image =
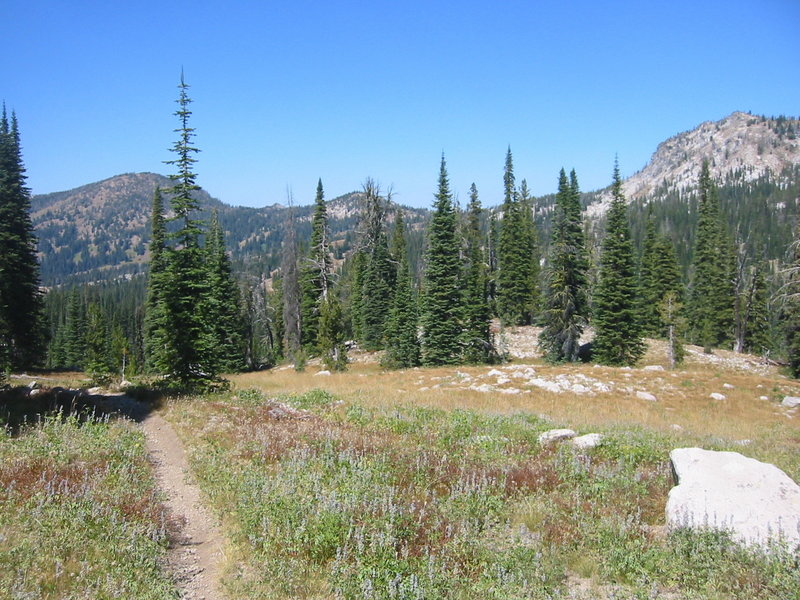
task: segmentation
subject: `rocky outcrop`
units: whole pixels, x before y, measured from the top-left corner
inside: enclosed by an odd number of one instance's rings
[[[774,465],[758,461],[735,452],[722,452],[693,448],[682,448],[671,451],[670,456],[677,485],[670,491],[666,507],[666,526],[671,530],[687,527],[694,529],[710,529],[726,531],[738,542],[768,549],[773,542],[785,543],[792,549],[800,548],[800,486]]]

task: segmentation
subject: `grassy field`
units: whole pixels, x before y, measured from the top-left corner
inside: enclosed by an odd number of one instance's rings
[[[23,428],[17,436],[0,432],[0,599],[156,599],[177,598],[177,593],[163,564],[167,539],[167,522],[157,497],[141,433],[129,422],[98,419],[61,418],[57,414]]]
[[[384,372],[375,363],[356,362],[347,373],[317,376],[313,365],[303,374],[287,368],[233,377],[234,391],[214,397],[171,402],[166,411],[190,449],[192,465],[233,542],[225,583],[231,598],[768,598],[800,598],[797,557],[778,552],[766,557],[736,547],[722,534],[665,533],[664,506],[672,481],[667,453],[675,447],[693,446],[737,451],[778,465],[796,480],[800,478],[800,432],[793,416],[778,405],[785,393],[798,393],[798,385],[769,369],[744,367],[718,353],[718,364],[698,355],[679,371],[546,366],[534,360],[519,365]],[[543,447],[536,441],[540,432],[560,426],[605,434],[604,444],[585,455],[567,445]],[[554,382],[601,391],[576,393],[545,391]],[[637,398],[636,391],[648,391],[657,397],[656,403]],[[658,347],[642,364],[660,365]],[[725,400],[711,400],[710,393],[724,393]]]

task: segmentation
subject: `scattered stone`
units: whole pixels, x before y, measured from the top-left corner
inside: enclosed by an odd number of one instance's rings
[[[648,365],[643,367],[643,370],[648,371],[663,371],[665,370],[663,366],[659,365]]]
[[[724,383],[722,387],[725,389],[735,389],[735,386],[732,385],[728,383]]]
[[[92,387],[87,390],[88,395],[97,395],[101,394],[102,390],[102,388],[98,387]]]
[[[743,446],[748,446],[752,444],[752,440],[750,439],[741,439],[743,440],[738,440],[734,442],[736,445]]]
[[[800,397],[786,396],[781,403],[782,406],[789,408],[794,408],[800,405]]]
[[[40,387],[37,381],[32,381],[27,387],[32,390],[36,389]]]
[[[768,396],[763,396],[763,395],[759,397],[759,399],[764,401],[769,400]]]
[[[774,465],[758,461],[735,452],[720,452],[694,448],[681,448],[671,451],[670,457],[677,486],[670,491],[666,507],[666,522],[670,530],[686,527],[696,529],[712,529],[729,531],[734,540],[747,545],[757,545],[767,550],[772,540],[784,540],[792,550],[800,547],[800,486]]]
[[[502,376],[497,378],[497,384],[500,385],[506,384],[510,382],[512,380],[506,376]]]
[[[671,427],[674,431],[683,431],[683,427],[678,424],[672,424]]]
[[[600,433],[590,433],[571,439],[574,446],[580,450],[588,450],[596,447],[601,444],[603,437]]]
[[[642,391],[637,391],[635,396],[639,399],[651,402],[656,402],[657,400],[656,396],[648,392]]]
[[[313,375],[315,376],[330,376],[331,374],[332,373],[328,370],[321,370],[323,371],[318,371],[318,372]]]
[[[726,396],[723,394],[714,392],[716,393],[710,393],[710,398],[717,401],[726,400]]]
[[[570,429],[555,429],[544,432],[538,436],[538,440],[539,444],[546,445],[576,437],[576,432]]]
[[[470,386],[468,389],[484,393],[490,392],[494,390],[494,387],[488,384],[480,384],[482,385],[474,386]]]
[[[496,391],[505,394],[509,394],[513,395],[518,394],[522,391],[516,388],[501,388]]]
[[[500,371],[496,369],[491,369],[487,374],[488,376],[495,377],[504,376],[503,372]]]

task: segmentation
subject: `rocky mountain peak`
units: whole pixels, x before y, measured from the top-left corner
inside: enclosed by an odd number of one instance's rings
[[[709,160],[712,175],[719,183],[734,175],[744,181],[753,181],[769,171],[777,177],[787,168],[800,164],[800,119],[784,117],[770,118],[737,111],[719,121],[708,121],[687,132],[680,133],[659,144],[650,161],[644,168],[624,181],[623,190],[627,200],[654,199],[670,191],[689,192],[696,187],[703,160]],[[604,213],[610,200],[610,193],[603,193],[597,202],[588,207],[589,214],[595,216]]]

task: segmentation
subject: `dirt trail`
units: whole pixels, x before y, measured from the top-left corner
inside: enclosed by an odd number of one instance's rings
[[[149,454],[155,466],[155,474],[158,486],[166,496],[166,505],[174,517],[184,519],[180,539],[169,551],[169,559],[183,598],[187,600],[221,600],[219,580],[220,576],[220,565],[224,562],[223,538],[214,520],[203,505],[200,492],[190,473],[184,449],[172,426],[157,414],[151,413],[144,418],[141,425],[146,436]]]

